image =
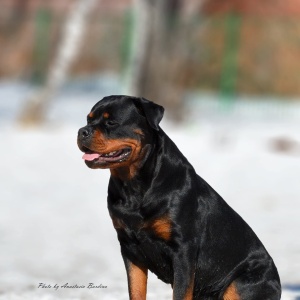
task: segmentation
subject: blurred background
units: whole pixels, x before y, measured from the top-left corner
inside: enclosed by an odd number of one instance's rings
[[[106,195],[109,171],[90,171],[81,160],[81,155],[76,145],[77,130],[84,125],[86,116],[93,105],[104,96],[114,94],[125,94],[145,97],[164,106],[167,110],[162,126],[194,166],[200,176],[210,183],[233,208],[251,225],[274,259],[280,273],[284,289],[282,300],[300,300],[300,183],[300,2],[296,0],[225,0],[58,0],[2,0],[0,12],[0,130],[1,134],[0,161],[0,299],[128,299],[126,276],[117,241],[106,207]],[[171,288],[150,276],[149,299],[171,299]],[[107,289],[67,288],[38,288],[39,283],[62,286],[66,283],[86,286],[90,283],[107,285]]]

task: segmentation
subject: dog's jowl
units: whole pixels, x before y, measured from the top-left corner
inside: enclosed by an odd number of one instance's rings
[[[272,259],[256,235],[240,216],[197,174],[193,167],[159,125],[164,113],[164,108],[146,99],[126,96],[109,96],[98,102],[87,115],[87,125],[78,131],[78,146],[84,154],[83,158],[87,166],[93,169],[110,169],[111,175],[108,188],[108,209],[119,240],[127,274],[130,299],[146,299],[148,269],[159,278],[173,287],[173,299],[228,300],[279,300],[281,293],[280,281],[277,270]]]

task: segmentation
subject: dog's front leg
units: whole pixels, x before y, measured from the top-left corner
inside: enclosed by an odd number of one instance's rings
[[[188,260],[192,257],[188,257],[184,256],[182,257],[178,257],[174,262],[174,269],[173,292],[173,300],[193,300],[194,283],[195,271],[194,264],[191,264],[190,260]]]
[[[138,266],[133,263],[127,258],[123,256],[124,261],[127,274],[128,282],[128,288],[129,292],[130,300],[144,300],[146,299],[147,287],[147,275],[148,271],[146,268]]]

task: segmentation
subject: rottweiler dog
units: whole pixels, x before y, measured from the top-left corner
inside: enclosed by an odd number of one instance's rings
[[[196,172],[192,166],[174,143],[159,126],[164,113],[163,107],[143,98],[124,96],[110,96],[104,98],[95,105],[87,117],[87,125],[78,131],[78,145],[87,166],[93,169],[110,169],[111,174],[108,189],[108,209],[119,240],[127,274],[130,300],[146,299],[148,269],[159,278],[173,287],[173,300],[191,299],[210,300],[279,300],[281,293],[280,279],[274,262],[256,235],[246,223]]]

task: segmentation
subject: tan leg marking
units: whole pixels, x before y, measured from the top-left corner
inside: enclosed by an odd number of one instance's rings
[[[128,273],[129,279],[129,287],[130,299],[133,300],[144,300],[146,299],[147,287],[147,270],[148,269],[139,267],[131,263],[129,267],[129,275]]]
[[[186,295],[185,294],[184,300],[191,300],[193,299],[194,283],[194,275],[187,290]]]

